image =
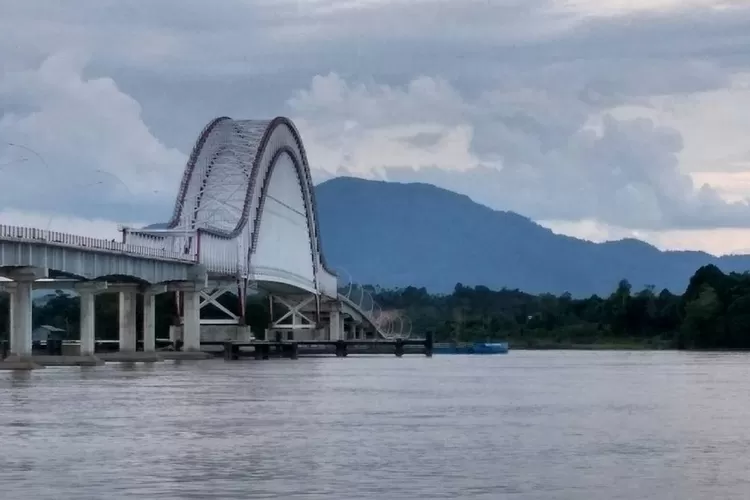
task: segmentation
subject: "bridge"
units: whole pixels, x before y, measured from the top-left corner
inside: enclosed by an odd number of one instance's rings
[[[35,288],[73,288],[81,297],[80,356],[93,356],[95,341],[95,295],[106,293],[119,293],[119,351],[134,352],[137,345],[136,303],[143,303],[142,343],[144,352],[155,350],[155,295],[173,293],[180,319],[170,330],[170,338],[181,341],[185,351],[200,351],[201,341],[233,340],[246,342],[252,335],[244,320],[247,294],[263,292],[268,295],[272,319],[265,334],[299,341],[408,337],[412,329],[408,319],[397,311],[382,311],[365,288],[344,280],[327,264],[322,250],[315,196],[308,160],[299,132],[289,119],[281,117],[270,120],[238,120],[222,117],[211,121],[202,131],[188,159],[169,223],[142,228],[120,227],[121,242],[25,227],[0,226],[0,275],[9,281],[0,282],[0,292],[10,293],[10,359],[24,359],[32,355],[32,293]],[[228,293],[239,298],[233,311],[218,299]],[[224,318],[206,317],[205,309],[222,312]]]

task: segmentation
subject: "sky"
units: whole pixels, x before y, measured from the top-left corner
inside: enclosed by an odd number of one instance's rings
[[[119,0],[35,1],[0,0],[0,223],[32,226],[107,238],[116,237],[117,224],[144,224],[168,220],[186,159],[201,129],[214,117],[227,115],[241,120],[288,115],[300,128],[316,182],[344,174],[402,182],[426,182],[462,193],[491,208],[519,212],[558,232],[597,241],[636,237],[665,249],[701,249],[718,255],[750,251],[750,0],[212,0]]]

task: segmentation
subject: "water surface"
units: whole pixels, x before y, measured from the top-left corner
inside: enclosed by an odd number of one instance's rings
[[[346,500],[359,499],[623,499],[634,500],[750,498],[750,355],[617,352],[515,352],[506,356],[364,357],[225,362],[221,360],[145,365],[115,364],[92,368],[49,368],[29,373],[0,372],[0,483],[3,498],[22,500],[265,498]]]

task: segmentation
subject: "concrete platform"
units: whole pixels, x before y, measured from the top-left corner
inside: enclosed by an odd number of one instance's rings
[[[101,353],[97,354],[98,358],[105,362],[159,362],[164,360],[160,353],[136,351],[137,352],[119,352]]]
[[[31,359],[35,362],[43,366],[99,366],[104,364],[103,360],[96,356],[62,355],[58,356],[48,355],[36,355]]]
[[[210,353],[201,351],[162,351],[158,353],[164,360],[200,360],[211,359],[217,357]]]
[[[44,368],[44,366],[35,361],[34,357],[26,357],[10,356],[4,360],[0,361],[0,370],[31,370]]]

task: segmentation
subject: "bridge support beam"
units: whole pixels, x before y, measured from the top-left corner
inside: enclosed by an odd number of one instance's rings
[[[136,313],[137,289],[135,286],[131,289],[121,290],[119,294],[119,348],[120,352],[136,352],[136,324],[137,326]]]
[[[316,296],[312,295],[302,296],[286,296],[270,295],[270,309],[272,321],[267,332],[272,334],[279,333],[285,334],[287,339],[302,340],[310,340],[314,334],[318,325],[313,315],[316,312],[308,310],[315,305]]]

